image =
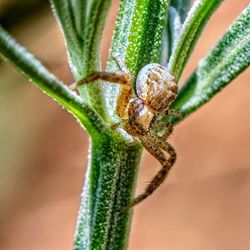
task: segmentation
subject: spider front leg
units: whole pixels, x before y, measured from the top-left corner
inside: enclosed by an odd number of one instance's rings
[[[149,184],[145,189],[143,193],[138,196],[130,203],[124,207],[123,206],[122,211],[124,211],[129,208],[139,203],[145,199],[149,196],[162,184],[176,160],[176,154],[175,150],[168,142],[164,142],[161,137],[155,136],[148,134],[148,135],[140,138],[141,141],[143,145],[152,156],[153,156],[161,163],[162,167],[155,177],[151,180]],[[169,154],[169,156],[167,159],[161,148]]]
[[[177,119],[179,121],[183,118],[183,114],[178,110],[172,109],[168,109],[165,114],[165,115],[170,117],[173,118],[174,118],[175,121]]]
[[[162,140],[166,141],[172,133],[173,131],[173,126],[174,128],[173,124],[170,124],[170,123],[166,125],[166,127],[165,131],[161,137]]]
[[[122,85],[128,85],[131,81],[129,74],[122,72],[105,72],[99,71],[101,72],[94,72],[92,73],[86,77],[70,85],[69,88],[72,90],[76,90],[79,86],[93,82],[97,80],[103,80],[108,82],[115,83]]]
[[[72,90],[76,90],[79,86],[93,82],[97,80],[101,80],[116,84],[120,84],[121,85],[121,89],[118,98],[116,112],[117,110],[117,115],[122,119],[126,119],[127,117],[127,106],[132,94],[132,81],[130,76],[128,73],[122,72],[93,72],[93,73],[89,75],[85,78],[76,82],[68,87]]]

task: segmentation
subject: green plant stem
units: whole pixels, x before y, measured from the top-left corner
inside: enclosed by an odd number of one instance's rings
[[[133,197],[136,177],[142,149],[140,145],[133,146],[129,146],[124,138],[122,138],[119,134],[112,131],[107,132],[91,138],[90,155],[88,170],[86,176],[84,190],[78,220],[74,248],[76,250],[83,250],[92,249],[99,250],[110,249],[117,250],[126,249],[129,231],[129,224],[131,217],[131,210],[124,212],[120,212],[119,209],[127,204]]]

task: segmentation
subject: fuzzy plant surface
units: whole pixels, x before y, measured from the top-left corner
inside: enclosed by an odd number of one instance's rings
[[[79,95],[72,91],[51,73],[25,48],[16,41],[7,31],[0,27],[0,56],[11,63],[39,88],[72,114],[89,135],[90,140],[88,165],[77,222],[74,243],[74,250],[122,250],[127,249],[130,228],[132,217],[132,209],[121,213],[120,208],[128,204],[134,196],[135,185],[143,147],[139,142],[131,146],[131,138],[122,129],[116,130],[112,129],[111,125],[118,121],[115,111],[119,89],[119,85],[96,82],[79,87]],[[111,54],[115,53],[123,60],[131,75],[134,83],[141,68],[150,63],[160,63],[166,66],[173,75],[179,80],[183,71],[203,29],[211,16],[220,5],[222,0],[185,0],[121,0],[106,72],[121,71]],[[180,122],[204,104],[248,67],[250,63],[250,5],[248,5],[205,58],[201,59],[195,70],[184,84],[171,108],[179,111],[183,115],[176,117],[163,117],[162,121],[175,123]],[[80,80],[95,71],[100,71],[100,49],[104,26],[112,0],[50,0],[52,9],[63,33],[68,54],[68,61],[75,80]]]

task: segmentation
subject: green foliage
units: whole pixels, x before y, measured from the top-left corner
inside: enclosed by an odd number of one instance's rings
[[[70,0],[50,0],[53,11],[61,28],[64,35],[67,47],[70,67],[75,78],[77,80],[81,79],[91,72],[100,70],[100,53],[101,39],[104,25],[111,2],[110,0],[94,0],[90,1]],[[102,88],[98,83],[80,87],[80,93],[84,101],[94,108],[104,120],[107,120],[105,106],[102,93]]]
[[[0,55],[12,63],[31,81],[74,115],[87,130],[91,139],[89,163],[76,229],[74,248],[78,250],[93,249],[126,249],[131,221],[131,212],[120,213],[119,208],[128,203],[134,195],[134,190],[142,148],[139,143],[133,146],[128,144],[130,138],[120,130],[114,131],[109,127],[110,123],[116,121],[115,110],[119,86],[115,85],[94,83],[80,88],[80,97],[71,91],[53,75],[29,52],[15,41],[4,29],[0,27]],[[135,82],[137,74],[144,65],[155,62],[161,62],[168,65],[171,72],[179,79],[198,39],[206,23],[222,0],[196,0],[191,9],[191,0],[121,0],[111,51],[124,61]],[[221,89],[231,81],[250,64],[250,4],[209,54],[199,64],[196,70],[185,83],[172,107],[180,111],[183,119],[209,100]],[[100,69],[100,46],[103,29],[111,1],[107,0],[50,0],[55,15],[64,35],[67,48],[70,66],[75,79],[80,79],[92,72]],[[112,71],[120,71],[116,61],[110,55],[107,70]]]
[[[200,61],[196,70],[190,77],[182,89],[173,105],[173,108],[177,109],[183,114],[183,118],[191,113],[208,101],[219,91],[228,84],[250,65],[250,4],[237,19],[209,54],[204,59]]]
[[[165,28],[163,34],[163,41],[161,54],[160,63],[164,65],[166,65],[167,64],[172,53],[173,48],[178,39],[182,25],[182,24],[185,20],[187,16],[187,14],[191,7],[193,1],[191,0],[172,0],[168,11],[168,16],[166,22]]]
[[[101,121],[99,117],[90,106],[87,105],[82,102],[81,98],[71,91],[51,73],[30,53],[26,49],[20,45],[0,26],[0,56],[6,59],[12,63],[16,67],[30,80],[38,87],[43,91],[50,96],[55,100],[61,105],[73,114],[88,131],[90,133],[99,133],[103,126]]]
[[[192,4],[193,0],[172,0],[171,2],[171,6],[173,6],[176,10],[177,11],[179,16],[180,16],[181,23],[182,23],[186,20],[185,19],[187,16],[188,11],[189,11]]]
[[[76,26],[80,26],[75,23],[76,18],[72,9],[71,1],[65,0],[60,1],[56,0],[51,0],[51,3],[53,11],[63,32],[67,47],[69,61],[73,74],[76,75],[78,74],[78,70],[80,69],[82,64],[81,62],[83,58],[82,51],[83,43],[83,39],[79,33],[78,32]]]
[[[140,1],[122,0],[117,22],[111,51],[120,57],[124,62],[129,71],[132,76],[135,84],[136,77],[142,67],[146,64],[159,61],[161,46],[161,40],[163,29],[166,21],[166,14],[169,4],[169,0],[160,0],[152,1],[154,0]],[[104,90],[106,99],[108,101],[107,105],[112,118],[114,118],[114,113],[116,105],[116,98],[118,93],[119,87],[116,86],[106,85]],[[110,56],[107,71],[120,71],[119,67],[114,59]]]
[[[181,23],[181,19],[177,11],[174,7],[171,6],[168,11],[168,19],[163,32],[163,41],[161,53],[160,62],[161,64],[165,65],[168,63],[170,55],[172,54],[172,52],[174,45],[178,40],[182,24]]]
[[[209,19],[212,14],[222,1],[223,0],[197,0],[194,4],[183,24],[180,33],[178,40],[175,44],[169,62],[169,67],[170,71],[174,74],[178,81],[184,68],[201,33],[205,25]]]
[[[90,73],[94,71],[100,71],[100,49],[102,37],[102,34],[107,15],[107,13],[111,3],[111,0],[93,0],[88,3],[89,11],[88,15],[88,19],[86,23],[85,42],[83,50],[82,68],[81,69],[76,77],[77,81]],[[103,96],[102,86],[97,83],[94,84],[80,87],[80,94],[84,100],[92,106],[100,115],[105,121],[108,121],[106,110],[105,102]]]

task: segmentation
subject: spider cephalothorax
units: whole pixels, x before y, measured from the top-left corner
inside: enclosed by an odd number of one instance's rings
[[[164,129],[163,124],[159,122],[157,118],[163,113],[168,113],[170,104],[176,99],[178,88],[175,78],[168,70],[168,69],[159,64],[154,63],[144,66],[139,73],[136,80],[136,92],[133,96],[132,85],[133,80],[128,71],[118,58],[117,61],[123,72],[112,73],[106,72],[95,72],[83,79],[71,85],[70,87],[73,91],[80,85],[89,83],[99,79],[110,82],[120,84],[121,88],[117,103],[117,115],[121,118],[122,122],[119,123],[126,132],[134,138],[139,139],[148,152],[156,158],[161,163],[162,167],[160,171],[156,175],[145,189],[143,193],[138,196],[124,208],[131,207],[145,199],[163,182],[176,159],[176,154],[174,149],[166,140],[173,130],[173,125],[164,123],[165,129],[165,133],[161,136],[160,136],[152,130],[158,127]],[[163,151],[167,152],[170,157],[167,158]]]

